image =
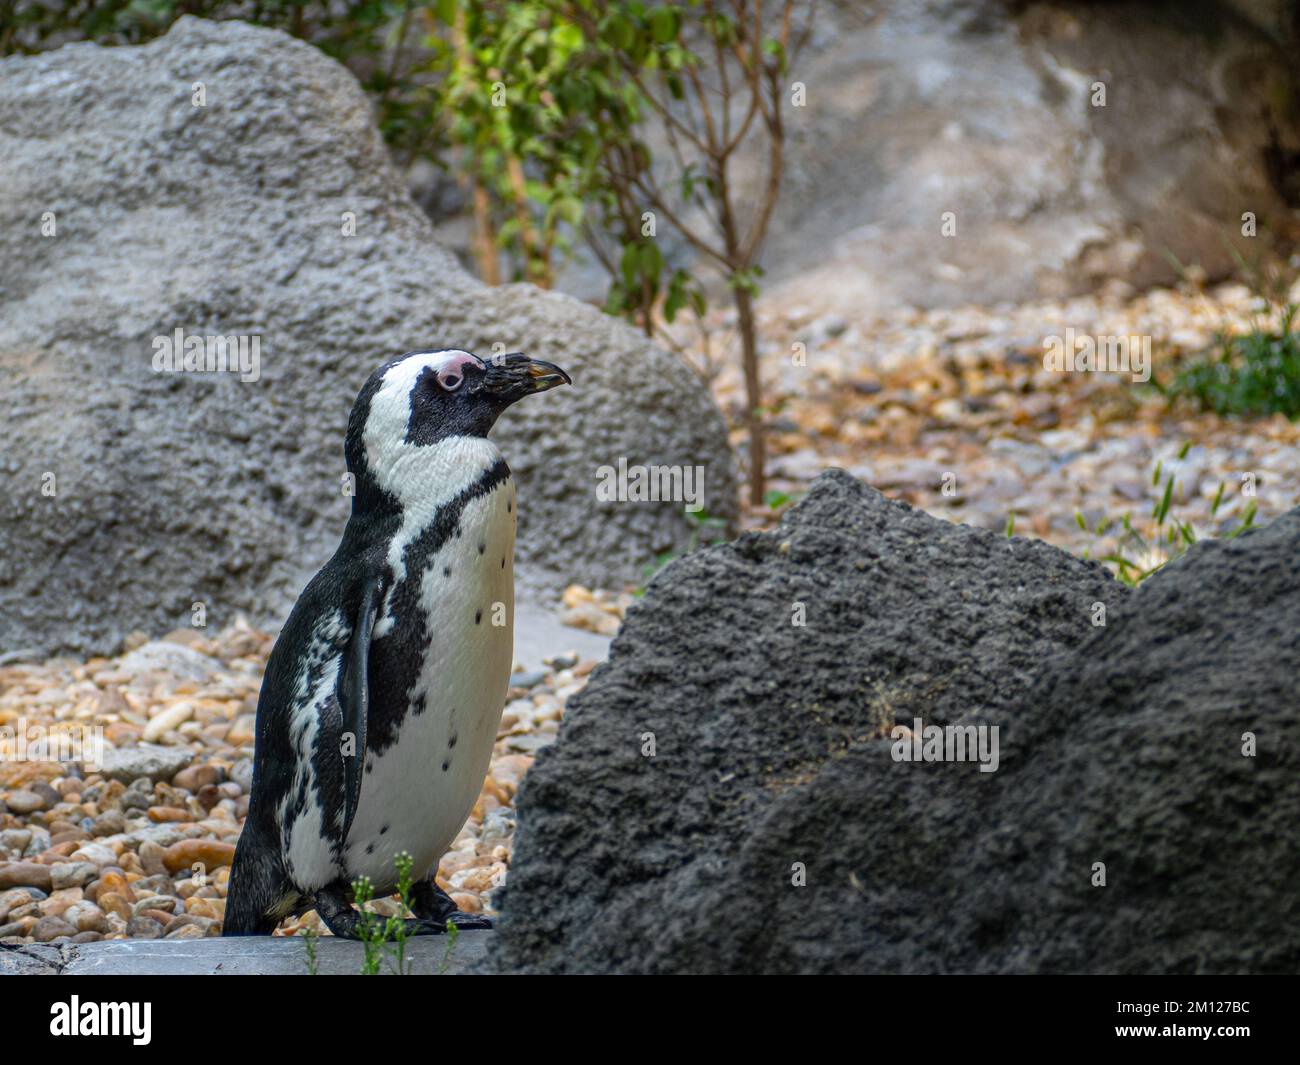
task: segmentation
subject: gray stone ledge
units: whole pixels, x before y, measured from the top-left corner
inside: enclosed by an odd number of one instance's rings
[[[305,941],[299,938],[249,937],[173,941],[140,939],[107,941],[63,946],[29,945],[0,949],[0,975],[308,975]],[[462,931],[448,959],[445,937],[419,937],[408,941],[406,953],[412,975],[461,975],[473,972],[486,953],[491,930]],[[363,949],[359,942],[324,937],[317,940],[317,971],[319,975],[358,975],[362,967]],[[385,960],[380,972],[391,972],[391,966]]]

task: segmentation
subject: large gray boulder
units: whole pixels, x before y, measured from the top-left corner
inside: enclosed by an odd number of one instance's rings
[[[363,92],[345,69],[302,41],[242,24],[182,18],[165,37],[137,49],[75,44],[48,54],[0,60],[0,390],[6,401],[6,441],[0,456],[0,650],[105,650],[132,628],[165,629],[189,622],[193,602],[206,603],[210,625],[241,609],[272,623],[333,548],[347,516],[342,440],[349,407],[369,371],[390,355],[430,345],[530,352],[568,368],[575,385],[509,411],[495,434],[520,481],[519,558],[532,573],[608,585],[640,574],[640,564],[690,537],[681,503],[605,503],[596,498],[598,467],[628,464],[704,466],[706,510],[728,519],[735,514],[734,476],[723,422],[706,392],[679,361],[590,306],[522,284],[488,289],[471,278],[432,240],[430,226],[396,178]],[[181,329],[188,335],[257,335],[261,344],[259,380],[244,382],[236,374],[154,372],[155,340]],[[355,235],[343,235],[348,213],[355,217]],[[206,106],[192,103],[200,82]]]
[[[1300,964],[1294,889],[1300,860],[1290,842],[1300,809],[1291,739],[1300,723],[1300,510],[1238,541],[1202,544],[1132,594],[1101,569],[1040,542],[1002,537],[933,519],[832,470],[776,530],[685,557],[658,576],[614,643],[610,660],[570,704],[556,744],[542,752],[518,796],[519,830],[492,965],[499,970],[538,972],[1282,971]],[[968,762],[898,762],[889,727],[921,718],[928,725],[999,726],[999,763],[992,773]],[[1257,736],[1257,756],[1242,756],[1246,732]],[[805,604],[806,626],[792,625],[796,602]]]
[[[1141,0],[1120,4],[994,0],[884,0],[870,5],[819,5],[814,38],[789,76],[807,86],[807,106],[787,109],[788,169],[764,258],[778,304],[797,302],[813,309],[946,305],[1077,294],[1116,278],[1138,287],[1178,279],[1177,262],[1217,278],[1235,270],[1234,248],[1250,260],[1268,246],[1285,250],[1300,237],[1292,210],[1300,191],[1285,160],[1300,151],[1295,42],[1270,31],[1280,4],[1233,5],[1211,0]],[[744,187],[760,190],[768,172],[757,147],[744,165]],[[1257,236],[1241,234],[1245,212],[1255,215]],[[1095,106],[1096,84],[1105,86],[1105,106]],[[943,230],[946,212],[953,214],[955,233]],[[1253,22],[1237,8],[1259,7]]]

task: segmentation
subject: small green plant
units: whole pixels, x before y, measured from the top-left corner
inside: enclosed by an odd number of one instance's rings
[[[764,504],[772,511],[778,514],[791,505],[795,500],[791,495],[776,489],[769,489],[764,496]]]
[[[1274,331],[1258,320],[1250,333],[1240,336],[1219,336],[1217,354],[1203,358],[1180,370],[1166,390],[1170,398],[1185,397],[1220,416],[1265,417],[1280,413],[1291,419],[1300,418],[1300,337],[1294,328],[1300,307],[1293,303],[1281,308]]]
[[[369,904],[374,900],[373,887],[368,877],[360,877],[352,882],[353,901],[358,907],[357,935],[364,948],[361,975],[378,975],[385,957],[389,960],[391,972],[397,975],[409,975],[410,969],[406,956],[406,946],[409,935],[406,923],[411,911],[411,891],[413,884],[413,858],[404,851],[395,856],[399,902],[396,912],[384,918],[369,909]],[[309,975],[318,975],[318,933],[312,928],[299,933],[304,940]],[[449,920],[446,925],[448,937],[439,972],[446,973],[460,930]]]
[[[352,882],[353,900],[359,908],[358,925],[358,938],[362,942],[364,954],[361,975],[376,975],[379,971],[382,949],[380,945],[381,940],[377,931],[377,919],[369,910],[368,905],[374,895],[369,877],[360,877]]]
[[[1291,277],[1286,271],[1247,262],[1230,243],[1228,249],[1237,262],[1238,270],[1258,301],[1258,313],[1252,315],[1250,332],[1242,335],[1218,334],[1214,351],[1184,366],[1162,390],[1170,401],[1182,398],[1221,416],[1266,417],[1279,413],[1293,420],[1300,417],[1300,334],[1296,330],[1300,306],[1289,299]]]
[[[663,552],[658,555],[655,561],[644,566],[645,582],[632,593],[638,597],[643,596],[649,583],[657,573],[677,558],[690,553],[702,546],[710,546],[723,540],[726,534],[726,519],[713,516],[707,511],[703,510],[696,512],[686,509],[684,515],[691,529],[686,548],[682,551]]]
[[[307,928],[301,934],[304,938],[308,975],[318,975],[318,953],[317,949],[319,936],[315,929]]]
[[[1103,519],[1091,531],[1082,513],[1076,511],[1075,518],[1080,528],[1098,537],[1104,536],[1115,525],[1119,526],[1118,542],[1114,549],[1099,559],[1114,566],[1118,580],[1133,588],[1170,562],[1182,556],[1197,541],[1197,534],[1192,524],[1172,516],[1171,509],[1175,493],[1176,475],[1172,472],[1165,474],[1162,463],[1157,463],[1152,478],[1153,486],[1159,487],[1164,477],[1163,490],[1153,506],[1150,520],[1141,530],[1133,524],[1131,514],[1125,513],[1118,521]],[[1232,539],[1253,526],[1257,510],[1255,500],[1250,500],[1245,507],[1238,524],[1223,535],[1221,539]],[[1211,515],[1216,516],[1224,500],[1225,487],[1221,482],[1211,508]],[[1184,444],[1177,457],[1180,461],[1187,456],[1191,444]],[[1085,549],[1084,558],[1091,553]]]
[[[447,938],[442,959],[439,968],[439,975],[446,975],[450,966],[451,958],[459,936],[459,928],[449,919],[446,924]]]
[[[398,875],[398,893],[400,900],[397,912],[383,920],[367,908],[373,897],[373,890],[369,877],[360,877],[352,883],[354,899],[359,909],[358,924],[358,936],[363,945],[362,975],[378,975],[384,957],[388,955],[393,972],[398,975],[409,974],[409,968],[406,961],[406,918],[410,911],[410,893],[412,885],[413,858],[404,851],[395,856],[395,865]]]

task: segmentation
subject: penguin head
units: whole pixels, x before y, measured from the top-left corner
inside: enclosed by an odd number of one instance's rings
[[[463,349],[409,352],[378,367],[362,388],[350,415],[346,446],[348,468],[359,478],[411,448],[429,447],[453,439],[486,438],[503,410],[526,396],[572,382],[567,373],[556,365],[515,352],[485,360]]]

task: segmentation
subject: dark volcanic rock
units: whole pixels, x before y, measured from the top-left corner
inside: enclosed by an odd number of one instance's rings
[[[1295,972],[1300,966],[1300,853],[1296,836],[1300,813],[1300,508],[1260,530],[1231,541],[1201,542],[1186,557],[1151,577],[1059,673],[1047,675],[1029,700],[1047,712],[1027,716],[1033,727],[1023,739],[1024,761],[1002,781],[999,829],[1018,833],[1017,866],[995,874],[1019,889],[1023,928],[1032,931],[1033,957],[1020,958],[1017,968],[1139,972]],[[1105,862],[1107,887],[1091,887],[1092,864]],[[1008,940],[996,944],[1005,965],[1017,959]],[[1253,757],[1244,753],[1251,736],[1257,748]]]
[[[662,550],[684,546],[692,533],[680,503],[623,505],[597,501],[598,468],[618,463],[705,466],[708,511],[735,516],[734,478],[725,427],[705,387],[675,358],[593,307],[524,284],[489,288],[469,277],[433,239],[431,227],[394,172],[365,95],[349,71],[313,47],[275,31],[186,17],[164,37],[140,48],[80,45],[0,60],[0,390],[5,399],[6,431],[0,461],[0,651],[109,650],[134,627],[161,632],[189,622],[193,602],[206,603],[209,624],[220,626],[238,610],[277,623],[306,580],[332,553],[347,517],[342,441],[349,409],[368,374],[385,359],[419,347],[468,347],[484,355],[519,349],[565,366],[575,386],[511,409],[494,432],[520,483],[518,558],[527,567],[590,583],[617,584]],[[185,335],[259,339],[258,372],[154,372],[155,341]]]
[[[542,753],[519,795],[520,828],[494,961],[500,968],[551,971],[824,971],[979,968],[980,946],[1006,923],[1002,907],[955,923],[965,893],[982,889],[955,859],[980,803],[989,801],[1013,770],[1007,749],[1024,713],[1053,714],[1046,703],[1020,709],[1025,692],[1047,664],[1096,636],[1091,613],[1099,601],[1114,613],[1128,596],[1104,569],[1046,545],[953,526],[883,497],[839,471],[824,475],[778,530],[683,558],[657,578],[613,645],[612,656],[569,707],[557,744]],[[1002,726],[1003,769],[981,774],[973,764],[910,765],[892,760],[888,727],[918,718],[941,725],[959,722]],[[807,887],[792,887],[794,863],[806,865]],[[803,604],[807,624],[794,625],[796,604]]]
[[[519,796],[520,827],[493,964],[501,970],[629,972],[1275,972],[1300,967],[1300,853],[1293,840],[1300,813],[1296,742],[1300,727],[1300,509],[1238,540],[1202,543],[1130,594],[1099,569],[1046,545],[957,528],[887,500],[839,472],[825,475],[777,532],[687,557],[659,577],[614,644],[612,657],[571,705],[556,745],[543,752]],[[896,762],[882,726],[913,720],[1000,725],[1000,768],[989,774],[968,763]],[[794,602],[806,603],[807,627],[790,625]],[[1092,626],[1093,603],[1107,603],[1106,626]],[[656,756],[642,756],[643,734],[654,733]],[[792,886],[795,862],[806,868],[806,887]]]

